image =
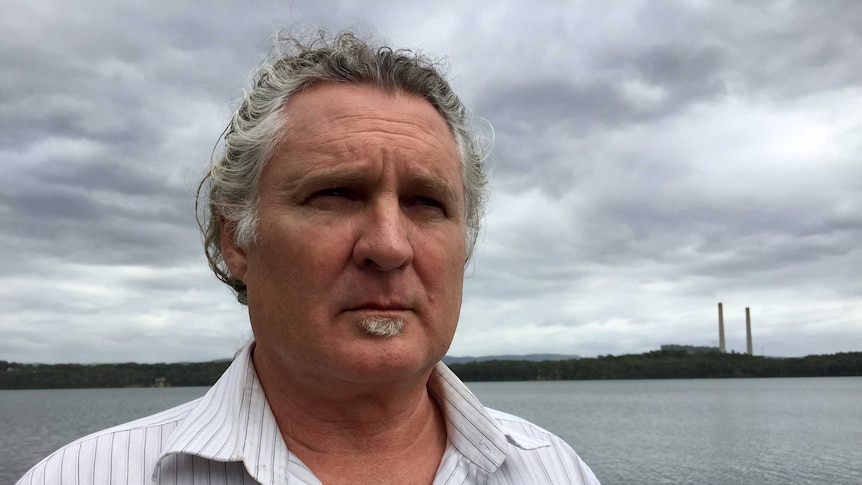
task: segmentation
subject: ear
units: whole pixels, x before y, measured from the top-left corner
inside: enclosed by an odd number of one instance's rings
[[[222,255],[227,266],[233,276],[244,281],[247,270],[247,255],[245,249],[240,247],[235,244],[233,234],[233,225],[228,223],[223,217],[219,217],[220,235],[220,243]]]

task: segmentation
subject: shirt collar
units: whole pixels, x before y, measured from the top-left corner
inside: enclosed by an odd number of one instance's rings
[[[309,469],[288,450],[280,434],[277,423],[256,374],[251,358],[254,342],[240,349],[234,360],[222,376],[197,404],[172,434],[156,468],[155,476],[172,455],[193,455],[219,462],[242,462],[248,473],[260,483],[284,483],[285,477],[294,476],[307,483],[319,483]]]
[[[225,373],[197,404],[172,434],[156,468],[155,475],[169,456],[186,454],[223,462],[242,462],[251,476],[261,483],[274,483],[292,475],[308,483],[319,483],[310,470],[287,449],[257,376],[251,358],[254,342],[241,349]],[[465,458],[487,473],[495,472],[506,459],[508,444],[524,449],[533,449],[550,444],[498,426],[481,403],[446,365],[441,362],[434,367],[429,379],[428,388],[441,407],[446,422],[449,441]]]
[[[440,362],[434,368],[429,380],[428,388],[442,407],[447,426],[448,437],[453,446],[466,458],[474,463],[485,472],[492,473],[500,467],[507,457],[508,443],[526,450],[549,446],[548,442],[529,437],[515,431],[499,427],[487,410],[457,376],[444,363]]]

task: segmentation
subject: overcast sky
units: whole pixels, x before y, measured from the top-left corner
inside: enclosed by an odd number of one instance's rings
[[[229,357],[251,335],[245,311],[207,269],[194,219],[193,192],[223,128],[278,27],[336,30],[352,27],[376,34],[394,47],[409,47],[447,58],[449,78],[488,135],[493,132],[493,196],[474,262],[469,266],[461,322],[449,355],[560,353],[587,356],[647,352],[665,344],[718,345],[717,303],[723,301],[728,350],[745,351],[745,307],[751,307],[755,354],[792,356],[862,350],[862,2],[618,2],[614,9],[601,2],[329,2],[306,0],[264,3],[226,2],[77,2],[30,0],[4,3],[0,24],[0,241],[4,256],[0,278],[0,360],[35,362],[199,361]]]

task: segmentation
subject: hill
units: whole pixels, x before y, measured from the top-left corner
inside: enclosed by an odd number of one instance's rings
[[[551,354],[530,354],[516,355],[507,354],[503,355],[481,356],[480,357],[466,356],[464,357],[446,356],[441,360],[447,365],[489,361],[495,360],[508,361],[555,361],[577,359],[581,357],[577,355]]]
[[[773,358],[733,353],[717,353],[691,354],[679,351],[656,351],[647,353],[618,356],[604,356],[552,362],[502,361],[475,362],[450,365],[451,369],[464,381],[567,380],[612,379],[726,378],[763,377],[801,377],[862,376],[862,352],[842,353],[827,355],[813,355],[800,358]]]

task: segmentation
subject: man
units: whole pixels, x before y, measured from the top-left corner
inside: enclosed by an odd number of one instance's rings
[[[66,483],[263,484],[598,483],[590,470],[561,439],[521,419],[485,408],[440,361],[452,340],[459,317],[464,269],[476,240],[486,184],[481,147],[468,128],[465,108],[429,60],[408,52],[374,48],[348,33],[330,41],[318,38],[307,47],[292,41],[292,52],[264,65],[224,134],[224,150],[199,188],[199,199],[209,207],[202,223],[208,260],[218,277],[234,289],[240,302],[247,305],[255,340],[240,352],[228,370],[203,399],[86,437],[56,452],[22,478],[21,484]]]

